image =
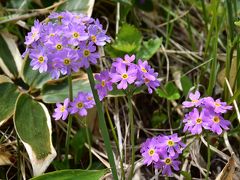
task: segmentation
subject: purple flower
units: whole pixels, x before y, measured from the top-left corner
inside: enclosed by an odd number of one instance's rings
[[[89,109],[93,107],[93,106],[87,95],[89,94],[83,92],[79,92],[76,98],[74,98],[73,102],[70,103],[70,109],[69,107],[70,114],[74,114],[77,113],[81,116],[86,116],[87,114],[87,109]]]
[[[215,113],[211,113],[210,116],[210,120],[208,124],[209,128],[209,130],[211,130],[213,132],[217,133],[219,136],[223,131],[224,130],[228,130],[230,125],[231,125],[230,121],[226,120],[219,114]]]
[[[158,162],[159,160],[159,156],[160,150],[157,146],[158,142],[155,138],[153,138],[146,141],[146,142],[142,144],[141,151],[142,155],[144,159],[144,164],[147,164],[148,167],[151,163],[155,162]]]
[[[132,63],[135,59],[135,55],[128,56],[130,55],[126,54],[124,57],[124,59],[120,58],[116,58],[115,62],[112,63],[113,68],[114,67],[118,67],[122,65],[123,64],[128,65],[129,66],[134,64]]]
[[[46,72],[48,68],[47,62],[48,64],[48,59],[46,55],[45,54],[45,50],[44,48],[32,50],[29,56],[32,59],[30,65],[32,66],[33,70],[35,70],[39,69],[39,73]]]
[[[166,155],[168,154],[163,154],[161,160],[156,163],[155,163],[154,167],[158,169],[161,169],[162,170],[162,174],[164,175],[171,176],[173,174],[172,169],[172,167],[175,171],[179,171],[179,167],[181,163],[180,161],[176,160],[178,157],[178,155],[172,156]]]
[[[174,154],[179,154],[183,151],[181,150],[186,146],[184,145],[186,144],[182,143],[181,138],[178,137],[177,133],[167,136],[162,136],[160,137],[161,141],[160,142],[159,147],[162,148],[172,156],[176,155]]]
[[[189,113],[189,117],[188,117],[192,122],[192,126],[189,126],[188,130],[193,134],[196,135],[194,134],[199,134],[201,133],[203,128],[208,129],[209,117],[209,115],[208,110],[204,109],[200,112],[199,112],[197,108],[194,108],[192,112]]]
[[[68,114],[68,109],[69,103],[70,101],[68,97],[67,99],[65,99],[63,104],[59,103],[56,103],[57,108],[54,109],[53,118],[54,116],[55,120],[59,120],[61,117],[63,121],[64,120],[67,118]]]
[[[211,97],[206,97],[205,99],[204,97],[204,102],[205,106],[210,107],[214,109],[214,112],[219,113],[225,113],[228,111],[226,110],[231,110],[232,108],[232,106],[228,106],[226,102],[221,102],[220,98],[219,100],[218,98],[215,102],[214,99]]]
[[[143,79],[149,79],[147,80],[152,81],[156,80],[156,78],[154,74],[154,71],[150,66],[147,61],[143,61],[139,59],[138,62],[138,78]]]
[[[69,24],[68,27],[68,29],[66,33],[66,37],[70,38],[69,39],[69,43],[75,46],[76,46],[80,43],[79,42],[87,40],[89,38],[88,33],[85,32],[85,28],[86,28],[84,25],[80,26],[82,25],[73,24]]]
[[[149,72],[148,73],[155,77],[155,80],[151,80],[146,77],[142,76],[140,79],[138,76],[138,80],[135,83],[135,85],[139,87],[140,86],[144,84],[147,86],[149,94],[150,92],[150,95],[153,91],[154,90],[158,87],[160,86],[160,82],[157,79],[158,73],[153,71],[155,70],[153,69],[149,69]]]
[[[26,37],[26,39],[25,44],[27,45],[31,45],[32,43],[37,41],[40,37],[40,33],[42,28],[42,24],[37,20],[34,21],[34,25],[31,29],[31,33],[30,31]]]
[[[117,68],[116,66],[116,71],[115,73],[111,73],[111,79],[112,77],[111,81],[114,83],[120,82],[117,86],[118,89],[126,89],[128,86],[128,84],[132,84],[135,81],[136,77],[136,70],[135,66],[131,66],[127,69],[126,65],[122,64],[120,64]]]
[[[98,63],[97,62],[97,60],[100,56],[98,52],[94,52],[96,51],[96,47],[91,41],[87,46],[86,43],[81,44],[80,47],[81,47],[78,53],[79,53],[79,56],[81,60],[80,61],[80,67],[83,67],[88,68],[90,66],[90,62],[94,64]]]
[[[95,89],[97,89],[100,100],[101,100],[106,96],[107,96],[108,91],[112,91],[113,87],[112,89],[112,82],[110,81],[111,79],[109,75],[109,71],[107,70],[103,71],[99,73],[101,74],[95,75],[95,78],[99,83],[95,85]]]
[[[185,116],[183,120],[184,124],[185,123],[183,131],[184,132],[188,131],[191,132],[191,130],[194,125],[194,124],[189,114],[191,114],[189,113],[187,114],[185,114]]]
[[[103,46],[107,43],[105,42],[110,42],[110,38],[104,33],[106,32],[102,30],[102,28],[97,25],[90,25],[88,29],[89,36],[91,41],[97,45],[98,46]]]
[[[60,70],[63,75],[72,73],[71,72],[71,71],[78,72],[79,68],[78,56],[77,52],[71,49],[66,49],[63,51],[61,51],[55,54],[55,58],[52,60],[55,61],[56,67]]]
[[[197,107],[202,104],[200,103],[202,102],[200,98],[199,100],[200,96],[200,95],[199,91],[197,91],[193,94],[194,93],[190,93],[189,97],[191,101],[185,101],[182,103],[184,108],[195,107],[193,106]]]

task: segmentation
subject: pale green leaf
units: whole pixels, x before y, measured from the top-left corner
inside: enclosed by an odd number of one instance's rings
[[[19,91],[16,85],[14,85],[12,81],[7,77],[2,75],[0,75],[0,92],[1,96],[0,97],[0,126],[4,123],[13,115],[16,101],[19,94]]]
[[[47,73],[41,73],[37,70],[32,70],[32,67],[30,65],[30,59],[29,59],[25,61],[23,67],[21,74],[21,76],[24,82],[30,86],[31,88],[35,88],[39,89],[42,88],[43,84],[50,80],[51,78],[51,76]]]
[[[35,176],[43,173],[55,157],[56,153],[55,149],[53,148],[51,135],[52,133],[51,120],[50,115],[45,105],[36,101],[30,96],[26,94],[22,94],[18,97],[15,109],[14,121],[15,129],[20,139],[23,143],[26,149],[30,159],[33,168],[33,172]]]
[[[175,100],[180,98],[180,95],[177,88],[174,84],[173,82],[170,82],[166,84],[163,89],[158,88],[156,91],[156,93],[157,93],[159,97],[165,98],[169,100]]]
[[[105,174],[106,170],[84,170],[76,169],[72,169],[70,170],[61,170],[53,172],[47,173],[38,177],[35,177],[30,180],[98,180]]]
[[[11,78],[17,78],[22,67],[22,60],[21,55],[16,44],[16,43],[10,34],[5,33],[1,32],[0,35],[0,66],[4,73]]]
[[[50,103],[63,102],[65,98],[69,97],[68,91],[69,93],[69,91],[67,78],[62,78],[64,79],[54,80],[47,83],[43,86],[41,94],[42,98],[45,103]],[[77,93],[80,91],[87,92],[91,92],[91,88],[88,79],[84,78],[79,78],[73,80],[73,96],[76,97]]]
[[[69,0],[58,8],[60,9],[58,10],[64,11],[68,11],[82,13],[88,15],[90,17],[91,17],[94,4],[95,0]]]

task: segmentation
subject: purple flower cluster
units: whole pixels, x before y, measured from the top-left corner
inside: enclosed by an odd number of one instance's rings
[[[155,70],[149,65],[147,61],[143,61],[139,59],[136,64],[134,63],[135,59],[135,55],[130,56],[126,54],[124,57],[124,59],[120,58],[116,58],[115,62],[112,63],[112,68],[111,66],[110,70],[106,70],[98,75],[95,76],[96,80],[99,82],[95,87],[97,90],[101,100],[107,95],[107,93],[113,89],[112,86],[114,84],[116,85],[118,89],[122,89],[125,90],[127,89],[129,85],[133,84],[138,87],[144,85],[148,88],[148,93],[152,93],[154,89],[160,85],[160,83],[157,79],[158,73],[153,71]]]
[[[88,109],[92,108],[95,104],[95,102],[91,93],[79,92],[76,98],[74,98],[73,102],[70,102],[69,98],[65,99],[63,104],[59,103],[56,104],[57,107],[56,107],[54,111],[53,116],[55,119],[56,120],[63,119],[61,120],[66,120],[69,114],[78,114],[83,117],[87,115],[87,109]]]
[[[198,134],[202,133],[203,129],[209,130],[220,135],[223,131],[224,130],[228,130],[230,125],[231,125],[230,121],[224,119],[222,115],[223,114],[232,109],[232,106],[228,106],[226,102],[221,102],[221,100],[219,99],[215,100],[211,97],[208,97],[200,98],[200,94],[197,90],[195,93],[190,93],[189,98],[192,101],[184,101],[183,103],[183,107],[186,108],[192,108],[192,111],[186,114],[184,119],[183,121],[185,124],[183,132],[189,131],[192,134]]]
[[[176,171],[180,170],[179,169],[179,164],[180,166],[181,162],[177,160],[178,157],[182,152],[186,145],[183,143],[176,133],[168,136],[164,135],[162,135],[156,136],[152,138],[147,139],[141,146],[141,150],[140,151],[144,159],[144,164],[148,165],[153,164],[155,168],[159,169],[161,170],[163,175],[171,176],[173,172],[172,169]]]
[[[96,64],[97,60],[100,56],[97,50],[97,46],[104,46],[106,42],[110,42],[110,38],[106,34],[106,32],[103,28],[98,19],[93,19],[81,14],[72,13],[68,12],[64,12],[58,13],[55,12],[50,14],[47,21],[43,22],[35,21],[33,26],[30,31],[26,37],[25,43],[28,47],[23,55],[24,57],[28,52],[31,59],[30,64],[34,70],[38,69],[40,73],[47,72],[51,74],[52,78],[59,78],[61,74],[63,75],[70,74],[72,71],[77,72],[81,68],[88,68],[90,65],[90,63]]]

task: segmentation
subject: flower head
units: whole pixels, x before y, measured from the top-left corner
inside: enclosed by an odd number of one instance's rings
[[[67,117],[69,113],[68,110],[69,103],[70,101],[68,97],[67,99],[65,99],[63,104],[59,103],[56,104],[57,108],[55,108],[53,115],[53,117],[56,119],[54,120],[59,120],[61,117],[63,121],[64,120],[67,118]]]
[[[107,96],[108,91],[110,91],[114,88],[112,88],[112,84],[111,79],[109,75],[109,71],[107,70],[103,71],[101,71],[100,74],[95,75],[95,78],[99,83],[96,84],[95,87],[97,89],[100,100],[101,100],[106,96]]]
[[[200,96],[200,95],[199,91],[194,92],[196,93],[190,93],[189,98],[191,101],[185,101],[182,103],[184,108],[195,107],[199,107],[197,106],[201,105],[202,102],[200,98],[199,100]]]
[[[135,66],[131,66],[127,68],[127,66],[123,64],[120,64],[117,68],[116,66],[116,71],[115,73],[111,73],[111,79],[112,77],[111,81],[114,83],[120,82],[117,86],[118,89],[125,89],[129,86],[127,85],[130,84],[134,83],[134,82],[136,78],[136,70]]]
[[[86,116],[87,114],[87,109],[89,109],[93,107],[92,100],[93,102],[93,99],[89,99],[88,96],[88,94],[83,92],[79,92],[76,98],[74,98],[73,102],[70,103],[70,109],[69,107],[70,114],[74,114],[77,113],[81,116]]]
[[[226,102],[221,102],[221,100],[219,99],[215,100],[211,97],[207,97],[205,98],[204,99],[204,103],[206,107],[208,107],[213,108],[213,109],[215,113],[226,113],[227,111],[232,109],[232,106],[228,106]]]

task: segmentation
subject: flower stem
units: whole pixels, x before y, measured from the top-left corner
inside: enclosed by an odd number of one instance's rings
[[[90,67],[86,69],[91,87],[94,98],[96,104],[99,120],[99,125],[104,141],[104,142],[108,157],[112,172],[114,180],[118,180],[117,172],[115,163],[112,149],[110,141],[110,139],[106,123],[101,102],[100,101],[97,92],[95,88],[95,83],[93,75],[91,68],[92,67]]]
[[[128,96],[127,94],[128,102],[128,107],[129,113],[128,113],[130,124],[130,130],[131,146],[132,151],[131,168],[130,173],[129,180],[131,180],[134,174],[134,168],[135,164],[134,166],[135,160],[135,152],[134,137],[134,126],[133,113],[133,109],[131,101],[132,97],[131,92]]]
[[[84,118],[84,122],[86,131],[87,140],[89,148],[89,164],[87,168],[85,169],[88,170],[91,168],[92,164],[92,159],[91,146],[91,142],[89,134],[88,126],[86,120],[86,118]]]
[[[208,150],[207,163],[207,171],[206,180],[208,180],[209,176],[210,168],[210,162],[211,152],[210,147],[209,136],[207,132],[207,146]]]
[[[65,161],[67,165],[68,168],[69,166],[69,162],[68,158],[69,150],[69,143],[71,131],[72,125],[72,117],[73,116],[69,115],[68,120],[67,132],[65,144]],[[68,81],[69,93],[69,98],[71,102],[73,99],[72,81],[71,73],[68,77]]]

